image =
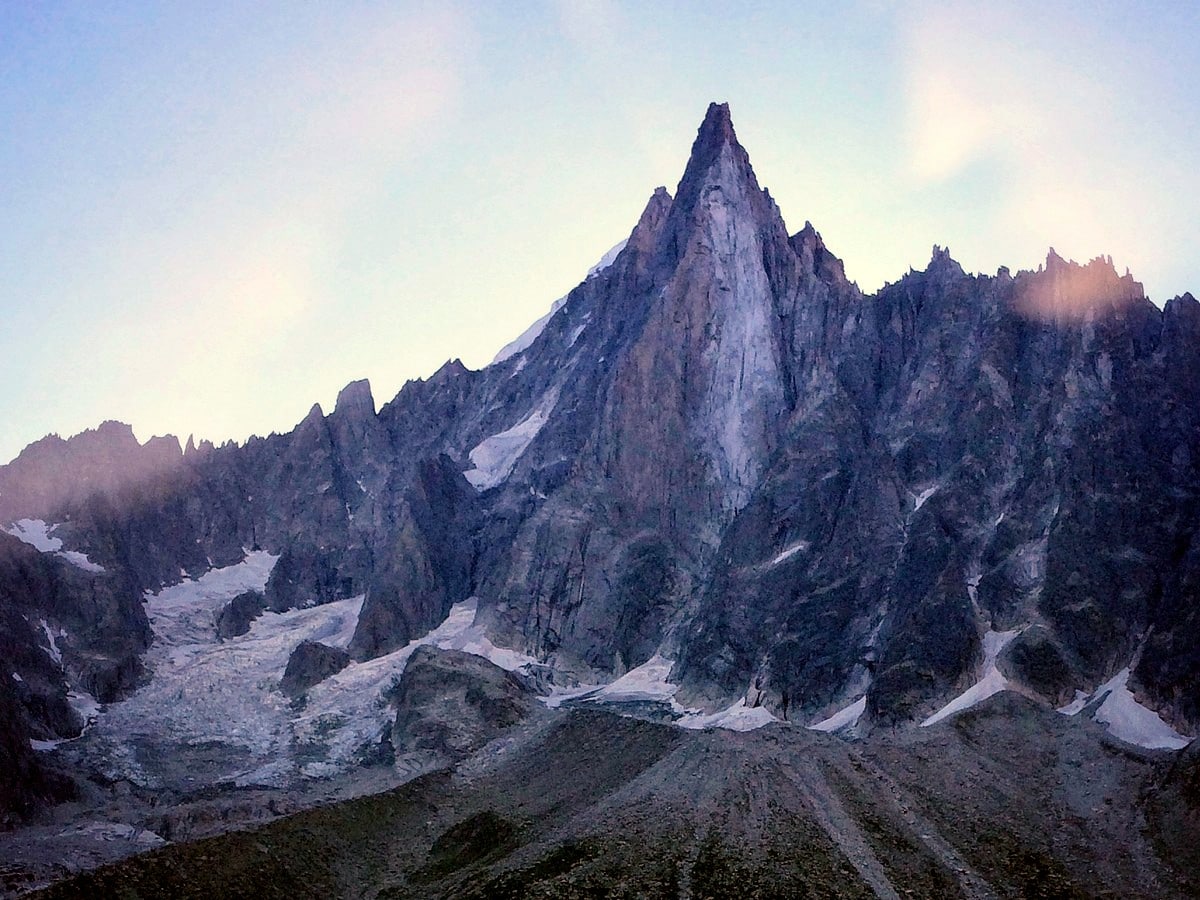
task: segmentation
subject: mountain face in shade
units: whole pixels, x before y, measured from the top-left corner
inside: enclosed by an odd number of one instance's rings
[[[265,608],[277,614],[365,595],[347,650],[359,664],[394,652],[443,623],[454,605],[475,597],[475,623],[494,645],[537,660],[543,685],[604,684],[655,658],[666,659],[681,702],[713,710],[737,703],[808,724],[861,701],[857,732],[921,722],[988,675],[1041,704],[1062,707],[1128,668],[1131,694],[1184,735],[1200,731],[1200,304],[1188,294],[1158,309],[1105,258],[1081,266],[1051,253],[1038,271],[971,276],[937,246],[927,267],[864,296],[810,223],[792,235],[737,139],[726,105],[710,106],[675,194],[656,189],[619,254],[570,293],[522,348],[475,372],[452,360],[427,380],[412,381],[377,411],[366,381],[349,384],[328,416],[317,406],[291,433],[219,447],[137,442],[108,423],[93,435],[40,441],[0,472],[2,518],[61,523],[53,534],[104,572],[80,572],[58,557],[39,560],[58,594],[34,601],[3,579],[0,589],[64,628],[61,670],[23,708],[44,732],[68,717],[36,712],[99,665],[133,674],[150,638],[140,596],[264,550],[279,558],[263,588]],[[12,622],[2,639],[49,652],[37,630]],[[113,681],[112,698],[133,687],[134,674]],[[30,554],[29,548],[4,540],[0,552]]]

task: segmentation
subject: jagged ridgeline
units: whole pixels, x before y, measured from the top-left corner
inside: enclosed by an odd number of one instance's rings
[[[926,268],[864,296],[810,223],[791,235],[736,137],[726,105],[710,106],[675,194],[657,188],[627,239],[527,333],[479,372],[452,360],[427,380],[412,381],[377,411],[366,381],[349,384],[328,416],[317,406],[291,433],[218,447],[158,439],[139,446],[129,428],[111,423],[72,439],[44,438],[0,470],[0,638],[17,677],[0,678],[0,710],[22,722],[13,750],[78,734],[89,697],[110,705],[95,725],[109,750],[129,733],[103,726],[177,667],[206,665],[222,684],[221,649],[261,637],[264,673],[280,679],[292,649],[308,640],[295,680],[335,724],[323,763],[339,765],[383,733],[382,718],[349,719],[336,685],[385,697],[415,641],[428,635],[521,668],[543,694],[618,682],[607,696],[657,703],[663,716],[749,726],[777,719],[868,733],[873,728],[936,720],[1003,688],[1111,723],[1118,737],[1152,746],[1177,747],[1200,728],[1200,538],[1200,305],[1188,294],[1158,308],[1105,257],[1082,266],[1051,253],[1038,271],[971,276],[938,247]],[[312,764],[254,736],[247,770],[268,781]],[[171,736],[185,742],[231,717],[189,703],[182,685]],[[285,703],[264,712],[239,693],[238,716],[295,732]],[[208,619],[180,611],[198,601]]]

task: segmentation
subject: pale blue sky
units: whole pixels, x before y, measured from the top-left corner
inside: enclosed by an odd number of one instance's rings
[[[932,243],[946,244],[969,271],[1037,267],[1049,245],[1075,259],[1108,254],[1142,280],[1157,303],[1200,284],[1200,15],[1195,4],[980,4],[620,3],[18,3],[0,3],[0,372],[0,461],[47,432],[73,433],[109,417],[131,422],[140,438],[166,432],[220,440],[289,429],[315,400],[328,409],[342,384],[369,376],[381,405],[409,378],[428,375],[450,356],[477,368],[573,285],[608,247],[626,235],[656,184],[674,188],[708,101],[729,100],[738,134],[793,231],[810,218],[865,290],[926,264]]]

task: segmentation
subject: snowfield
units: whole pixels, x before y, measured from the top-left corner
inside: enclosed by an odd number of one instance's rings
[[[1090,695],[1078,690],[1074,701],[1057,711],[1068,716],[1077,715],[1094,701],[1103,700],[1093,714],[1094,720],[1105,726],[1110,734],[1127,743],[1149,749],[1179,750],[1187,746],[1193,738],[1178,733],[1156,713],[1138,702],[1128,687],[1131,668],[1125,667]]]
[[[778,720],[766,708],[746,706],[745,696],[725,709],[709,713],[683,706],[674,699],[680,687],[668,680],[674,661],[657,653],[646,662],[606,685],[589,685],[566,689],[557,689],[549,696],[541,699],[550,708],[594,703],[621,715],[637,715],[646,706],[656,707],[678,727],[695,730],[718,728],[735,731],[747,731],[762,727]]]
[[[15,522],[4,531],[44,553],[51,553],[64,559],[78,568],[93,574],[103,573],[105,569],[92,561],[82,552],[62,549],[63,543],[61,539],[52,536],[52,532],[60,526],[56,524],[48,525],[44,520],[24,518]]]

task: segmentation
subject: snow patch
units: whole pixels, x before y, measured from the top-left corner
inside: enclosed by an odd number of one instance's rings
[[[79,551],[61,551],[57,554],[78,568],[93,574],[105,573],[105,567],[91,561],[85,554]]]
[[[921,509],[925,502],[933,496],[937,491],[939,486],[935,485],[921,491],[919,494],[911,494],[914,503],[913,512]]]
[[[5,530],[10,534],[41,552],[55,554],[81,569],[90,573],[103,573],[105,569],[92,561],[82,552],[62,549],[63,543],[60,538],[53,537],[52,532],[60,526],[56,524],[48,525],[44,520],[24,518],[15,522]]]
[[[470,451],[469,458],[476,468],[464,472],[464,476],[480,492],[497,486],[506,480],[518,460],[535,438],[548,419],[557,400],[557,391],[552,391],[547,394],[533,411],[511,428],[486,438]]]
[[[1178,750],[1187,746],[1193,738],[1181,735],[1172,728],[1155,712],[1139,703],[1128,688],[1130,668],[1126,667],[1098,689],[1093,696],[1105,698],[1094,714],[1095,720],[1106,726],[1109,733],[1121,740],[1144,748]]]
[[[668,680],[674,661],[657,653],[648,660],[607,685],[585,685],[569,689],[555,689],[549,697],[541,698],[549,708],[558,708],[566,704],[596,703],[604,705],[619,714],[625,714],[621,705],[661,704],[676,726],[692,730],[715,728],[737,731],[749,731],[778,720],[764,707],[748,707],[744,697],[725,709],[710,713],[684,707],[674,699],[680,687]]]
[[[590,314],[585,317],[583,322],[575,328],[569,336],[566,345],[567,349],[572,348],[586,329],[591,317]]]
[[[979,681],[922,722],[921,727],[931,726],[950,716],[974,706],[997,693],[1010,687],[1009,681],[1000,671],[997,664],[998,657],[1005,647],[1020,633],[1021,628],[998,633],[990,629],[983,637],[984,660],[983,671]]]
[[[51,536],[50,532],[57,528],[57,525],[48,525],[44,520],[24,518],[15,522],[5,530],[10,534],[27,544],[42,552],[56,552],[62,549],[63,544],[62,540]]]
[[[856,724],[865,711],[867,699],[865,695],[856,701],[825,719],[813,725],[808,726],[809,730],[831,733]]]
[[[679,687],[669,681],[669,674],[675,662],[656,653],[645,663],[630,670],[624,675],[600,689],[589,699],[597,701],[618,702],[631,702],[642,701],[670,703]]]
[[[688,713],[674,723],[684,729],[699,730],[710,728],[717,728],[742,732],[754,730],[776,721],[776,717],[763,707],[748,707],[744,697],[727,708],[711,714]]]

